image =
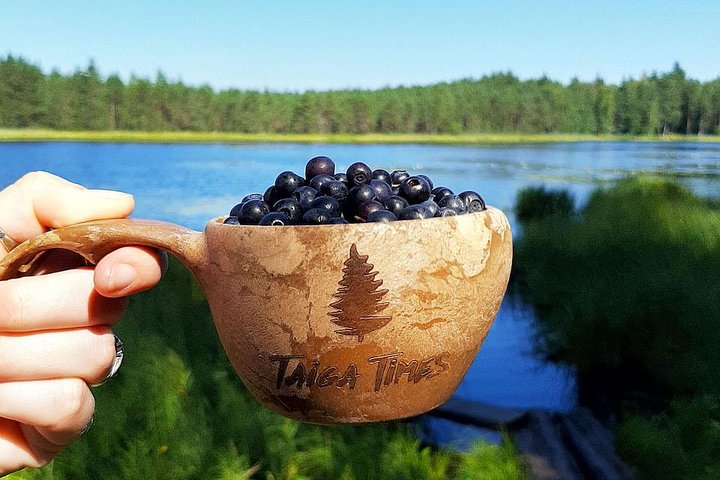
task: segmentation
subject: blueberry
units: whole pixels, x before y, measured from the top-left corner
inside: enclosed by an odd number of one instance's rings
[[[328,224],[347,224],[349,223],[345,218],[339,217],[332,217],[325,223]]]
[[[236,216],[230,216],[226,218],[223,223],[225,224],[234,225],[238,225],[239,223],[238,217]]]
[[[320,191],[322,186],[326,183],[335,181],[334,177],[329,175],[321,174],[316,176],[310,181],[309,186],[313,188],[318,191]]]
[[[344,182],[335,180],[323,184],[319,192],[322,195],[327,195],[335,198],[338,202],[343,203],[346,199],[348,194],[348,190],[347,186]]]
[[[371,200],[360,205],[357,209],[356,213],[356,217],[362,220],[367,220],[370,214],[380,210],[384,210],[384,206],[379,201]]]
[[[283,213],[288,217],[290,224],[296,224],[301,223],[304,211],[299,202],[292,198],[287,198],[280,200],[273,205],[273,211]]]
[[[378,179],[374,179],[370,181],[370,185],[373,189],[378,200],[382,202],[383,200],[392,196],[392,189],[389,184],[384,181]]]
[[[375,199],[375,191],[369,184],[362,184],[349,189],[346,205],[347,209],[351,213],[350,218],[356,212],[358,207],[364,203]]]
[[[428,182],[424,178],[417,176],[412,176],[405,179],[399,186],[400,196],[404,197],[411,204],[419,204],[430,198],[430,190]]]
[[[277,192],[281,198],[289,197],[295,190],[304,184],[304,180],[298,175],[290,171],[286,171],[277,176],[275,183],[275,187]]]
[[[381,169],[377,169],[372,172],[372,178],[375,179],[380,180],[388,184],[389,185],[391,185],[391,178],[390,173],[385,170]]]
[[[445,196],[449,195],[453,195],[453,191],[448,188],[444,187],[438,187],[434,189],[433,189],[431,193],[433,196],[434,201],[439,204],[440,199],[441,199]]]
[[[391,186],[395,187],[399,187],[399,186],[402,182],[404,180],[410,176],[406,170],[396,170],[391,173]]]
[[[258,225],[265,226],[280,226],[289,225],[291,222],[287,215],[281,212],[270,212],[263,216],[259,221]]]
[[[421,203],[421,205],[428,209],[432,215],[432,216],[436,216],[437,213],[439,209],[439,206],[431,199],[430,199]]]
[[[427,176],[422,174],[416,175],[426,180],[429,185],[431,192],[434,187],[432,180]]]
[[[292,192],[292,198],[298,202],[304,210],[308,210],[310,207],[310,205],[317,195],[317,191],[311,187],[305,186],[301,186]]]
[[[266,191],[264,195],[263,194],[263,199],[267,205],[273,205],[282,197],[274,186],[270,186]]]
[[[394,186],[393,185],[392,190],[393,195],[399,195],[399,186]]]
[[[435,215],[437,217],[457,216],[457,211],[452,208],[446,207],[441,207]]]
[[[387,210],[391,211],[393,213],[397,216],[399,216],[402,210],[410,204],[403,198],[399,196],[395,195],[388,198],[383,202]]]
[[[348,179],[348,183],[353,186],[369,183],[372,178],[372,170],[365,164],[361,162],[356,162],[349,166],[346,173]]]
[[[303,216],[303,220],[305,224],[313,225],[326,224],[332,218],[327,209],[321,208],[315,208],[307,211]]]
[[[407,220],[420,219],[431,218],[429,210],[421,205],[410,205],[402,210],[397,218],[400,220]]]
[[[270,210],[268,205],[263,200],[250,200],[250,201],[243,203],[239,211],[238,218],[240,224],[247,225],[256,225],[265,214],[269,213]]]
[[[464,202],[466,206],[467,212],[476,212],[486,210],[486,206],[484,201],[480,195],[473,191],[465,191],[459,194],[459,196]]]
[[[305,170],[305,176],[308,182],[310,181],[315,177],[319,175],[326,175],[333,176],[335,173],[335,164],[329,157],[323,156],[317,156],[312,158],[307,162]]]
[[[367,220],[369,222],[382,222],[384,223],[392,221],[396,221],[397,219],[396,215],[391,212],[387,210],[378,210],[373,212],[368,215]]]
[[[452,208],[459,213],[465,213],[466,209],[465,203],[459,196],[450,194],[443,197],[437,202],[440,208],[447,207]]]
[[[322,208],[326,209],[331,217],[340,216],[340,206],[337,200],[330,196],[317,196],[310,205],[310,209]]]
[[[348,180],[347,175],[344,173],[340,172],[335,174],[334,177],[336,180],[341,181],[347,184]]]
[[[239,213],[241,207],[244,202],[241,202],[233,207],[230,211],[229,214],[230,217],[237,217]]]
[[[262,194],[256,193],[252,193],[250,194],[245,196],[241,201],[241,203],[243,203],[250,200],[264,200],[264,196]]]

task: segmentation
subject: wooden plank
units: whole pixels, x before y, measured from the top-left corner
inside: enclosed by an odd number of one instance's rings
[[[561,431],[555,422],[551,413],[539,409],[528,412],[524,426],[512,432],[511,435],[521,453],[522,457],[526,460],[532,477],[537,480],[583,480],[582,472],[564,442],[564,438]],[[538,458],[544,459],[544,462],[538,462]]]
[[[467,423],[482,427],[496,430],[508,427],[522,419],[526,412],[525,409],[500,407],[479,402],[453,397],[448,402],[428,413],[430,415],[448,419],[460,423]]]

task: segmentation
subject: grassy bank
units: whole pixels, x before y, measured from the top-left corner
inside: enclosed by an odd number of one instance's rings
[[[607,135],[539,134],[461,134],[457,135],[437,134],[279,134],[272,133],[262,134],[218,132],[200,132],[180,131],[158,132],[128,131],[67,131],[36,129],[0,129],[0,142],[33,142],[56,141],[106,142],[145,143],[328,143],[351,144],[428,144],[451,145],[487,145],[603,141],[683,141],[720,142],[720,136],[687,136],[679,135],[657,136]]]
[[[243,387],[222,350],[203,295],[190,276],[177,262],[173,262],[159,287],[133,298],[128,312],[115,330],[125,343],[125,361],[118,376],[94,390],[98,406],[94,425],[82,439],[62,453],[51,465],[39,470],[28,470],[9,477],[13,479],[250,479],[279,480],[324,479],[359,480],[382,479],[525,479],[522,467],[511,445],[507,442],[500,446],[480,442],[467,455],[421,446],[408,424],[399,422],[360,426],[318,426],[288,420],[261,407]]]
[[[524,230],[516,245],[515,274],[522,292],[538,312],[538,349],[549,359],[573,366],[577,370],[581,401],[620,419],[619,447],[626,460],[637,467],[639,479],[720,478],[720,356],[716,353],[720,342],[720,281],[720,204],[699,198],[675,183],[651,178],[627,179],[610,188],[596,191],[581,210],[576,210],[567,192],[551,192],[540,189],[525,190],[519,195],[517,214]]]

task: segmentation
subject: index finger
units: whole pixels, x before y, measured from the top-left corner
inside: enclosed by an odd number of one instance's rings
[[[17,242],[22,242],[45,231],[49,228],[56,228],[77,223],[108,218],[123,218],[129,215],[135,206],[132,195],[113,191],[88,189],[46,172],[32,172],[24,176],[16,182],[0,192],[0,228]],[[6,254],[3,247],[0,251],[0,258]]]

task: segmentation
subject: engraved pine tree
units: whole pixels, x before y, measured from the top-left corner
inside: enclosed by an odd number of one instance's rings
[[[386,325],[393,317],[378,314],[387,308],[389,304],[381,301],[388,289],[377,289],[383,284],[383,280],[376,280],[377,271],[373,272],[374,265],[367,262],[368,256],[359,254],[354,243],[350,249],[349,258],[344,262],[343,273],[343,278],[338,282],[340,286],[334,295],[338,300],[328,306],[336,310],[329,313],[333,323],[344,328],[334,331],[339,334],[357,337],[358,342],[362,342],[365,335]]]

